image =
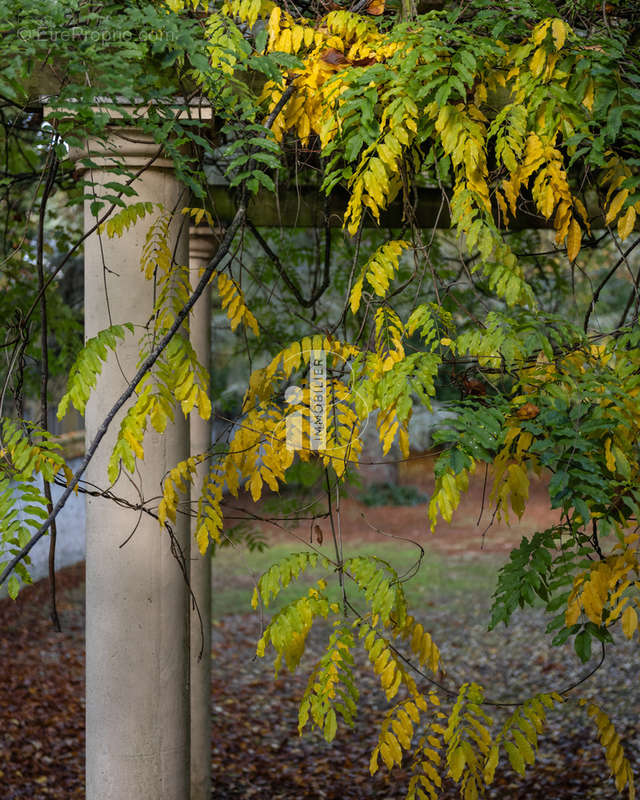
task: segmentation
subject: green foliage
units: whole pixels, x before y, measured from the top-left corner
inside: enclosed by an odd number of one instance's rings
[[[350,300],[350,311],[355,314],[359,310],[365,279],[376,296],[385,297],[391,281],[399,268],[399,261],[403,250],[409,246],[409,242],[403,241],[393,241],[382,245],[364,266],[351,291]]]
[[[105,230],[107,234],[110,238],[116,236],[120,237],[137,223],[138,220],[143,218],[153,210],[153,203],[149,202],[135,202],[114,214],[101,226],[101,230]]]
[[[301,734],[309,720],[323,731],[325,739],[330,743],[337,733],[337,715],[339,714],[347,725],[353,727],[359,696],[359,692],[355,683],[352,670],[354,662],[351,652],[355,645],[353,633],[345,624],[337,619],[324,654],[311,673],[299,707],[299,730]]]
[[[548,710],[553,710],[556,705],[564,701],[560,695],[543,693],[535,696],[522,703],[505,722],[500,733],[495,739],[487,758],[484,768],[484,779],[487,784],[492,783],[499,756],[499,751],[502,746],[505,750],[511,766],[519,775],[524,775],[527,766],[534,763],[538,746],[538,735],[542,733]]]
[[[270,602],[277,597],[280,591],[285,588],[304,571],[317,565],[319,560],[322,566],[328,569],[329,563],[326,558],[319,557],[317,553],[306,551],[301,551],[271,566],[261,577],[254,592],[251,604],[255,609],[261,601],[267,608]]]
[[[67,390],[60,401],[57,413],[58,419],[62,419],[65,415],[70,403],[83,415],[87,401],[96,384],[97,376],[101,373],[103,362],[108,358],[109,350],[114,351],[117,346],[118,339],[125,339],[125,330],[133,331],[133,325],[129,323],[124,325],[114,325],[102,331],[96,336],[88,340],[85,346],[78,355],[76,360],[69,373]]]
[[[420,505],[426,502],[427,498],[416,487],[410,486],[406,486],[386,482],[388,483],[374,484],[358,495],[358,500],[368,506],[381,506],[385,505],[402,506],[411,506]]]
[[[339,610],[336,603],[331,604],[324,593],[326,582],[320,579],[315,587],[310,588],[307,594],[292,601],[276,613],[264,631],[257,645],[256,654],[261,657],[265,655],[266,648],[270,643],[278,653],[274,666],[276,675],[284,658],[288,670],[293,672],[297,667],[304,653],[307,637],[315,620],[320,617],[326,619],[331,610],[334,614]],[[325,686],[327,692],[332,692],[332,686],[328,682]]]
[[[32,526],[40,524],[47,515],[45,498],[36,487],[26,483],[20,484],[18,496],[16,496],[15,488],[6,476],[0,474],[0,526],[1,536],[0,569],[4,569],[10,560],[30,539]],[[28,558],[19,563],[10,577],[7,585],[9,597],[16,599],[21,583],[32,583],[27,566],[31,562]]]
[[[460,786],[461,797],[468,798],[479,797],[484,780],[483,771],[483,762],[489,755],[491,742],[490,727],[493,721],[483,710],[484,693],[481,687],[474,683],[470,684],[465,683],[460,688],[459,693],[448,720],[448,724],[443,737],[447,747],[446,758],[449,774]]]
[[[386,562],[375,557],[355,557],[346,560],[344,564],[344,572],[353,579],[362,592],[374,618],[379,617],[383,626],[390,624],[392,614],[395,623],[402,626],[406,618],[406,602],[402,588],[395,570]]]
[[[17,555],[29,541],[33,531],[48,517],[47,500],[36,483],[38,476],[51,483],[61,470],[68,480],[71,474],[62,456],[61,449],[48,432],[33,424],[19,425],[5,418],[0,423],[0,570],[4,569],[13,556]],[[32,582],[27,566],[30,562],[28,557],[16,565],[8,582],[9,595],[15,599],[22,583]]]
[[[640,209],[637,28],[624,2],[614,3],[614,14],[594,0],[563,4],[515,0],[508,12],[488,0],[446,4],[442,11],[416,15],[409,8],[304,10],[260,0],[232,0],[209,7],[181,0],[88,6],[77,1],[0,0],[6,25],[0,93],[12,108],[2,134],[4,157],[2,311],[10,323],[2,403],[10,383],[20,409],[28,362],[40,354],[30,332],[38,320],[33,263],[46,251],[46,277],[57,269],[48,248],[69,254],[77,240],[60,223],[42,238],[30,219],[42,200],[41,166],[55,153],[63,164],[56,186],[65,196],[55,213],[83,200],[108,236],[130,235],[139,222],[149,226],[140,267],[153,286],[155,305],[138,343],[141,364],[174,323],[191,294],[187,265],[176,263],[168,235],[176,211],[136,201],[134,175],[114,158],[112,179],[98,192],[90,180],[94,162],[87,156],[84,181],[71,176],[67,146],[106,138],[113,116],[151,135],[200,206],[182,210],[195,222],[218,223],[224,203],[206,182],[205,171],[226,177],[246,221],[216,274],[224,355],[239,388],[229,402],[239,419],[221,446],[176,464],[165,476],[157,512],[161,524],[174,522],[202,464],[208,463],[199,498],[196,536],[201,551],[222,541],[222,493],[248,490],[256,501],[296,476],[342,482],[359,463],[362,427],[373,411],[383,454],[397,441],[404,456],[409,454],[409,422],[414,406],[446,398],[449,416],[434,438],[440,449],[428,519],[450,521],[477,465],[491,478],[488,501],[497,517],[526,513],[531,472],[549,475],[549,500],[562,516],[557,527],[524,538],[500,573],[490,625],[508,624],[514,610],[544,602],[556,644],[573,637],[578,657],[589,660],[593,639],[609,643],[616,628],[629,640],[638,634],[638,541],[628,534],[640,514],[640,343],[633,239]],[[546,708],[561,701],[551,693],[523,700],[495,737],[480,686],[464,683],[449,714],[437,710],[437,694],[418,691],[411,667],[437,674],[440,652],[421,622],[409,615],[403,587],[394,569],[380,558],[344,555],[336,533],[335,562],[315,553],[294,554],[264,572],[253,599],[267,608],[302,575],[322,565],[342,599],[334,603],[324,578],[285,605],[269,621],[257,648],[261,656],[273,644],[277,667],[299,668],[313,622],[332,619],[327,648],[312,670],[299,713],[300,730],[310,721],[330,740],[355,718],[358,695],[351,670],[355,648],[361,647],[389,703],[370,768],[398,766],[410,752],[415,762],[408,797],[434,798],[446,772],[469,800],[491,783],[501,754],[519,774],[533,762]],[[114,483],[122,467],[134,474],[149,426],[161,434],[178,413],[211,417],[210,376],[193,351],[185,323],[141,381],[121,423],[106,477]],[[27,529],[46,515],[44,500],[31,483],[37,474],[51,481],[63,462],[46,432],[2,419],[0,498],[4,560],[26,543]],[[87,343],[71,369],[59,416],[72,404],[82,413],[106,358],[125,333],[114,325]],[[633,791],[630,769],[608,717],[593,705],[592,713],[618,788]],[[325,446],[311,452],[312,370],[317,358],[326,366]],[[62,321],[54,325],[57,370],[75,348],[73,318],[55,283],[47,295]],[[63,77],[51,95],[53,128],[43,127],[28,110],[49,62]],[[305,194],[323,194],[324,237],[283,230],[307,205]],[[424,236],[421,202],[437,186],[451,232]],[[251,221],[275,194],[275,213],[287,215],[281,229],[262,234]],[[197,108],[175,98],[201,96],[215,122],[215,140]],[[291,447],[285,432],[294,412],[302,419],[299,447]],[[513,231],[527,218],[553,230],[553,236]],[[303,399],[287,406],[282,395],[296,385]],[[347,236],[330,231],[337,209]],[[389,221],[398,229],[371,232],[366,226]],[[301,190],[294,208],[280,188]],[[12,491],[28,513],[24,522],[15,510]]]

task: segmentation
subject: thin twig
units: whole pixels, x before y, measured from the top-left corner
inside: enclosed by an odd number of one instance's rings
[[[635,242],[631,244],[627,250],[622,254],[618,260],[601,281],[594,292],[590,303],[585,314],[583,329],[585,333],[587,333],[590,317],[600,296],[602,290],[621,265],[626,262],[628,256],[640,243],[640,237]]]
[[[330,482],[328,468],[325,468],[326,491],[328,504],[329,518],[337,564],[337,568],[339,583],[343,598],[343,613],[346,618],[348,604],[344,580],[344,567],[341,543],[335,526],[333,514],[331,496],[332,488]]]

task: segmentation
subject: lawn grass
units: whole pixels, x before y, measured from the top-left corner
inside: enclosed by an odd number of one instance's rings
[[[419,610],[421,606],[445,603],[454,607],[464,607],[470,605],[488,607],[495,584],[496,575],[501,562],[498,557],[472,561],[454,557],[445,557],[427,549],[417,572],[416,567],[421,552],[414,546],[395,541],[376,543],[358,543],[345,550],[344,557],[374,555],[388,562],[395,569],[402,580],[410,609]],[[250,602],[255,583],[263,572],[279,560],[304,549],[303,545],[276,543],[261,552],[251,552],[243,547],[221,549],[212,560],[213,590],[213,615],[214,621],[226,615],[251,611]],[[329,585],[329,597],[336,602],[341,596],[337,576],[333,572],[320,568],[306,572],[279,594],[278,598],[267,608],[270,615],[307,590],[320,578],[326,579]],[[318,549],[330,559],[335,558],[332,546],[323,546]],[[352,581],[348,586],[349,595],[358,604],[358,593]]]

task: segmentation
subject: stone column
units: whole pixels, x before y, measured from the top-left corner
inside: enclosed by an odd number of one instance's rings
[[[191,658],[190,673],[191,695],[191,800],[210,800],[211,792],[211,572],[210,553],[200,554],[195,537],[195,517],[192,521],[190,552],[190,574],[191,588],[198,606],[200,617],[192,603],[190,624],[191,634]],[[200,362],[209,370],[211,362],[211,291],[208,287],[195,305],[190,320],[190,339]],[[190,232],[189,261],[192,288],[198,283],[201,271],[214,254],[216,237],[211,229],[203,227],[191,227]],[[192,456],[204,452],[211,446],[211,422],[203,420],[195,410],[190,416],[190,447]],[[207,472],[207,463],[198,466],[195,480],[191,495],[192,508],[195,512],[200,488]]]
[[[189,652],[188,597],[185,580],[172,549],[169,535],[153,517],[102,498],[87,497],[86,618],[86,800],[185,800],[189,795]],[[147,231],[159,212],[155,209],[117,239],[94,233],[85,241],[85,331],[87,339],[113,323],[134,322],[136,328],[107,360],[86,410],[86,441],[91,441],[110,407],[135,373],[140,339],[146,332],[153,313],[154,285],[140,271],[140,258]],[[144,461],[139,461],[134,476],[123,470],[111,491],[134,504],[160,496],[163,475],[188,455],[188,425],[178,408],[174,420],[160,436],[150,426],[144,438]],[[126,177],[114,175],[112,150],[132,173],[147,165],[160,150],[150,137],[136,130],[113,127],[108,143],[89,142],[84,155],[91,154],[93,165],[83,177],[96,183],[96,194],[113,192],[102,187],[111,181],[125,182]],[[188,196],[175,176],[172,163],[161,155],[132,183],[138,194],[128,202],[151,201],[170,211],[188,204]],[[126,406],[114,421],[87,471],[87,480],[99,486],[107,486],[107,464]],[[178,212],[170,225],[169,244],[175,264],[188,264],[188,225]],[[185,516],[174,526],[175,544],[185,553],[188,570],[189,524]],[[85,201],[85,230],[93,226],[96,220]]]

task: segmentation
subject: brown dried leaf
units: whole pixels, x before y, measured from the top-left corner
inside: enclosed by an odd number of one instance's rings
[[[345,57],[343,53],[339,51],[334,48],[330,48],[324,52],[322,56],[322,60],[329,64],[338,66],[341,65],[350,64],[349,60]]]
[[[383,14],[385,9],[385,0],[371,0],[367,7],[367,14],[378,16]]]
[[[516,415],[520,420],[526,420],[535,418],[539,414],[540,410],[538,406],[532,403],[526,403],[517,410]]]
[[[377,59],[373,57],[365,57],[367,58],[358,59],[351,62],[353,66],[360,67],[365,67],[370,66],[377,63]]]

